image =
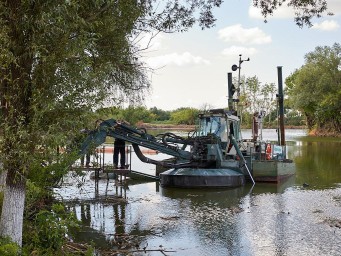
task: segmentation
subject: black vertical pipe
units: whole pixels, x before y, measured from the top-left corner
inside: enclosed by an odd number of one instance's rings
[[[282,71],[282,67],[280,66],[277,67],[278,77],[278,91],[279,109],[279,116],[280,134],[280,145],[285,145],[285,138],[284,119],[284,99],[283,90]]]
[[[228,108],[230,111],[233,110],[233,89],[232,78],[232,74],[230,71],[228,74]]]

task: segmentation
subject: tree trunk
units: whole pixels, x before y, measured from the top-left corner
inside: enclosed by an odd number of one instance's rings
[[[6,179],[6,175],[7,173],[3,168],[3,166],[1,162],[0,165],[0,193],[4,191]]]
[[[4,198],[1,217],[0,224],[0,236],[5,237],[11,237],[12,241],[16,243],[20,246],[22,246],[23,217],[24,209],[26,188],[25,183],[22,179],[18,180],[14,185],[7,176],[6,183],[4,194]]]
[[[313,116],[305,112],[304,115],[305,113],[307,123],[308,129],[311,130],[315,124],[315,120]]]
[[[32,95],[32,86],[31,81],[32,77],[33,57],[31,41],[33,35],[32,30],[33,16],[29,16],[30,12],[25,8],[34,6],[34,0],[31,6],[28,6],[19,0],[3,1],[2,6],[6,8],[6,12],[2,12],[4,22],[7,26],[9,44],[14,46],[9,50],[13,55],[14,60],[10,60],[5,67],[2,67],[0,78],[0,89],[3,130],[3,141],[1,145],[3,169],[6,174],[6,181],[4,191],[4,196],[0,224],[0,236],[9,238],[20,246],[22,245],[22,240],[23,220],[26,189],[26,178],[29,168],[30,158],[34,142],[30,134],[29,126],[30,122],[30,114]]]

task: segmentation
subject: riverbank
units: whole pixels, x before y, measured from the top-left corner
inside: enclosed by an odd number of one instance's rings
[[[182,125],[176,124],[163,124],[145,123],[140,123],[139,122],[138,127],[148,129],[154,130],[152,129],[158,129],[163,130],[161,129],[170,130],[195,130],[196,126],[197,125],[188,125],[180,124]],[[307,129],[307,127],[305,126],[297,126],[289,125],[284,127],[286,128],[284,129]],[[265,129],[277,129],[277,127],[262,127]],[[246,126],[242,126],[242,129],[251,129],[251,127]]]
[[[144,123],[139,123],[138,126],[139,128],[143,128],[153,130],[159,130],[157,129],[164,130],[189,130],[187,131],[195,130],[195,125],[187,125],[169,124],[162,124]]]
[[[321,137],[330,137],[341,138],[341,133],[334,130],[327,130],[317,129],[313,129],[308,132],[309,137],[310,136]]]
[[[191,131],[195,130],[196,126],[194,125],[189,125],[167,124],[162,124],[144,123],[140,123],[137,127],[144,128],[150,130],[176,130]],[[332,137],[341,138],[341,134],[336,131],[328,130],[314,129],[308,132],[309,137],[310,136],[321,137]],[[284,129],[309,129],[305,126],[298,126],[288,125],[284,127],[286,128]],[[277,129],[277,127],[263,127],[263,129]],[[246,126],[242,126],[242,129],[251,129],[251,127]]]

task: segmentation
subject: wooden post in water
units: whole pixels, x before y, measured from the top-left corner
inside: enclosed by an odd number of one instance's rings
[[[286,144],[285,142],[285,138],[284,119],[284,99],[283,90],[282,71],[282,67],[280,66],[277,67],[278,79],[278,92],[279,110],[279,126],[280,138],[280,145],[284,146]]]

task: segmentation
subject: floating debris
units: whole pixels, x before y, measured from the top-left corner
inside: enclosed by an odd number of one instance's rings
[[[179,216],[175,216],[165,217],[160,216],[161,219],[164,220],[176,220],[180,218]]]
[[[323,222],[328,224],[330,227],[334,227],[341,228],[341,220],[337,219],[329,218],[327,220],[326,218]]]

